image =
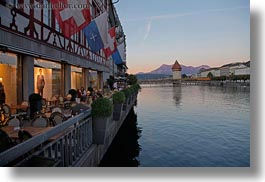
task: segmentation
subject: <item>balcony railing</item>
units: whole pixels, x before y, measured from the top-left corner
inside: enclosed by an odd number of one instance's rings
[[[30,153],[30,156],[32,156],[32,151],[35,151],[34,156],[40,156],[51,159],[55,161],[59,161],[59,166],[63,166],[65,167],[70,166],[74,166],[79,160],[87,151],[92,144],[92,126],[91,109],[77,116],[72,118],[61,124],[53,128],[47,132],[43,134],[34,137],[4,152],[0,153],[0,166],[8,166],[13,163],[15,165],[14,161],[19,160],[22,156],[22,158],[27,159],[26,155]]]

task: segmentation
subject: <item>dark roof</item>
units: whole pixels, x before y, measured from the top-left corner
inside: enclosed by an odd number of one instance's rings
[[[226,67],[239,66],[237,65],[243,64],[245,63],[239,62],[236,63],[232,63],[221,66],[221,68]]]
[[[251,65],[250,61],[249,61],[244,64],[244,65],[248,67],[250,67],[250,63]]]
[[[177,59],[174,65],[173,64],[172,70],[177,70],[181,71],[182,70],[181,66],[178,62]]]

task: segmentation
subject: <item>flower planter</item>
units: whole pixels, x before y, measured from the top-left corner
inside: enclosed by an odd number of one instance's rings
[[[121,115],[123,107],[123,104],[116,104],[114,105],[113,116],[113,120],[118,121],[121,119]]]
[[[93,144],[104,145],[104,143],[106,135],[107,129],[109,125],[111,118],[112,117],[93,117],[92,120],[93,139]]]
[[[124,104],[123,105],[123,111],[126,111],[128,106],[128,102],[129,98],[127,99],[126,99]]]
[[[110,100],[105,98],[99,98],[92,103],[92,122],[93,138],[93,142],[94,144],[103,145],[105,140],[107,130],[110,124],[109,124],[112,119],[113,110],[113,106]]]

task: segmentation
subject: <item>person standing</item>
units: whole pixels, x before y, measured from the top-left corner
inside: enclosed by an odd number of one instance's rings
[[[83,88],[85,87],[81,87],[81,91],[80,89],[81,95],[81,102],[86,102],[87,98],[87,93],[85,89]]]
[[[4,87],[0,82],[0,105],[6,104],[5,103],[6,97],[4,89]]]
[[[43,90],[45,86],[45,80],[43,75],[42,74],[42,69],[39,69],[39,75],[37,77],[37,84],[38,94],[42,96],[40,97],[43,97]]]

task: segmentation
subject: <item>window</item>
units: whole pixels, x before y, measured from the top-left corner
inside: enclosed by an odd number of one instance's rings
[[[37,59],[34,62],[34,87],[35,93],[38,93],[44,97],[44,98],[49,99],[53,97],[53,96],[60,95],[61,93],[61,64],[45,60]]]
[[[1,91],[0,98],[0,102],[3,102],[7,104],[8,105],[16,105],[17,103],[17,56],[14,54],[8,53],[4,53],[0,51],[0,93]],[[4,94],[6,96],[3,96],[3,92]]]
[[[47,0],[43,0],[44,9],[43,10],[43,23],[51,27],[52,26],[51,19],[52,11],[49,7],[49,1]]]
[[[71,88],[74,89],[81,89],[82,86],[83,88],[82,81],[82,68],[77,67],[73,66],[71,66]]]

